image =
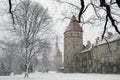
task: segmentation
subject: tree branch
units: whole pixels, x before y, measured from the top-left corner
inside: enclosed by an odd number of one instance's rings
[[[85,0],[80,0],[81,4],[81,8],[78,16],[79,22],[81,22],[81,17],[84,11],[84,6],[85,8],[84,1]]]
[[[14,17],[12,10],[12,4],[11,0],[7,0],[9,1],[9,13],[10,13],[12,18],[13,24],[15,24]]]
[[[106,21],[104,26],[104,30],[102,35],[102,39],[103,39],[105,34],[108,21],[108,17],[106,15]]]

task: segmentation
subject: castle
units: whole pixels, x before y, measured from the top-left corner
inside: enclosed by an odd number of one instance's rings
[[[78,22],[75,16],[73,15],[69,24],[65,32],[64,33],[64,72],[85,72],[108,73],[119,73],[120,71],[120,35],[118,34],[114,34],[114,35],[110,32],[108,32],[108,36],[103,40],[102,41],[99,37],[97,38],[95,43],[93,44],[92,45],[90,41],[88,41],[86,46],[83,45],[83,30],[79,23]]]

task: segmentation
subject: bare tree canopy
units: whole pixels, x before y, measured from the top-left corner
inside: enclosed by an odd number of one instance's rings
[[[119,11],[120,13],[120,0],[87,0],[89,1],[83,0],[73,1],[69,0],[71,1],[67,0],[55,0],[60,3],[65,4],[72,6],[76,11],[77,9],[78,21],[80,23],[81,23],[85,24],[89,22],[89,23],[94,24],[95,24],[95,22],[93,23],[90,21],[94,19],[94,21],[100,20],[98,21],[104,21],[104,30],[102,36],[103,39],[106,32],[107,27],[110,25],[113,26],[113,27],[118,34],[120,34],[119,28],[120,18],[119,13],[120,15]],[[85,14],[88,10],[89,12],[91,8],[92,11],[94,11],[91,16],[91,19],[90,19],[86,21],[85,20]],[[90,14],[92,13],[87,13]],[[74,3],[75,2],[77,3]],[[108,24],[109,22],[109,25]]]
[[[23,54],[21,58],[24,58],[22,59],[24,63],[24,64],[26,67],[25,77],[29,76],[28,75],[28,72],[29,66],[31,63],[32,58],[38,54],[42,50],[45,45],[46,42],[48,43],[50,41],[46,41],[46,39],[47,38],[43,36],[50,32],[50,29],[52,25],[52,18],[49,16],[48,9],[44,9],[40,4],[33,2],[29,0],[20,0],[20,1],[17,5],[16,3],[16,7],[14,11],[12,11],[12,5],[13,7],[11,0],[9,0],[9,12],[11,15],[13,21],[14,29],[11,30],[11,32],[17,34],[15,35],[19,38],[19,42],[20,41],[18,45],[19,45],[18,49],[19,51],[19,47],[20,48],[22,52],[20,53]]]
[[[10,0],[8,0],[9,6],[9,11],[8,12],[10,13],[12,20],[13,24],[15,24],[13,11],[12,10],[13,6],[12,8],[13,4],[12,6],[12,1]]]

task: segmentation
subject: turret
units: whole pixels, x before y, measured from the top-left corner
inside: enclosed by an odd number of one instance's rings
[[[73,66],[72,63],[73,58],[75,54],[77,54],[81,52],[83,48],[83,32],[82,28],[74,15],[73,15],[69,24],[67,28],[64,33],[64,68],[65,72],[71,72],[72,66]]]

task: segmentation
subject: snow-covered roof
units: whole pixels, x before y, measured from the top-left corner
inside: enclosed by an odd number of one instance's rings
[[[83,30],[79,23],[78,21],[77,23],[77,20],[75,16],[73,15],[69,24],[66,30],[65,31],[65,32],[70,31],[76,31],[83,32]]]
[[[108,41],[108,42],[112,42],[120,39],[120,34],[115,34],[109,38],[107,36],[106,38],[102,40],[103,39],[98,40],[98,42],[97,44],[95,41],[94,46],[96,46],[107,43],[105,39],[109,40]]]
[[[81,51],[81,53],[83,53],[91,50],[92,49],[92,45],[91,47],[85,50]]]
[[[108,41],[108,42],[112,42],[118,40],[120,40],[120,34],[115,34],[109,38],[107,37],[104,39],[103,40],[101,39],[98,40],[98,43],[95,42],[93,45],[96,46],[107,43],[105,39],[109,40]],[[92,45],[90,48],[82,51],[80,52],[82,53],[90,51],[92,49]]]
[[[64,67],[60,67],[59,69],[64,69]]]

